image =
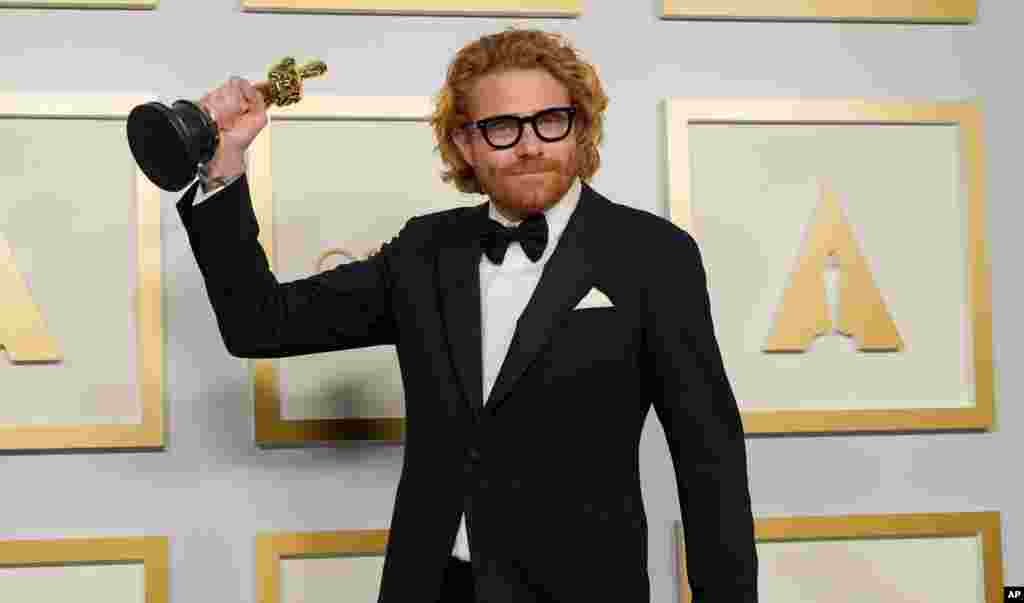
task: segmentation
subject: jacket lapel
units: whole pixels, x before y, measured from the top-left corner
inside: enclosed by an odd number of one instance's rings
[[[476,414],[482,406],[482,338],[479,266],[482,250],[477,234],[487,216],[488,204],[484,203],[472,208],[461,217],[439,253],[439,283],[444,324],[451,358],[470,409]]]
[[[555,250],[545,266],[536,289],[519,320],[507,354],[485,407],[492,413],[508,397],[515,385],[546,344],[554,327],[586,292],[593,282],[595,270],[586,254],[588,224],[593,231],[596,206],[602,201],[587,185],[583,184],[579,202],[566,226]],[[475,367],[481,365],[479,341],[477,336],[476,360]],[[479,317],[479,280],[477,274],[477,306],[475,316]],[[481,397],[478,384],[476,396]]]

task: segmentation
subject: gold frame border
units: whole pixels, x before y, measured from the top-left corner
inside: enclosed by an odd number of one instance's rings
[[[691,169],[688,135],[677,136],[675,124],[749,123],[800,124],[954,124],[960,127],[962,179],[967,195],[967,304],[970,313],[975,406],[963,408],[865,409],[861,410],[747,410],[741,412],[745,431],[749,434],[908,431],[952,429],[992,429],[994,422],[994,388],[991,275],[985,235],[985,191],[981,109],[979,101],[959,102],[923,102],[875,101],[864,99],[696,99],[674,98],[662,102],[665,131],[665,193],[668,200],[670,219],[699,238],[699,233],[693,228],[690,198]],[[672,157],[684,158],[673,168]]]
[[[257,603],[280,603],[281,584],[280,563],[281,559],[309,556],[384,555],[389,535],[389,529],[368,529],[319,532],[276,533],[261,534],[256,536],[256,575]]]
[[[661,17],[670,19],[783,20],[867,21],[942,23],[966,24],[977,20],[977,0],[888,0],[881,2],[870,0],[818,0],[811,2],[798,0],[663,0]]]
[[[52,540],[0,540],[0,567],[13,567],[46,565],[51,566],[114,562],[140,562],[144,564],[145,586],[145,603],[169,603],[169,538],[161,536],[149,537],[64,539]]]
[[[982,558],[986,603],[1001,603],[1003,586],[1002,550],[1000,532],[1001,520],[999,511],[980,512],[886,514],[831,516],[800,516],[761,518],[755,520],[755,541],[760,542],[778,542],[827,539],[873,539],[909,537],[978,537],[981,542]],[[680,603],[692,603],[692,597],[687,585],[683,525],[677,519],[674,523],[674,531]]]
[[[582,0],[242,0],[242,10],[250,12],[295,12],[318,13],[393,15],[479,16],[554,17],[576,17],[582,14]]]
[[[161,198],[159,189],[148,180],[136,165],[134,186],[137,221],[137,284],[135,294],[137,317],[138,388],[143,422],[135,424],[22,425],[0,424],[0,451],[27,450],[118,448],[163,448],[165,444],[165,400],[161,247]],[[16,94],[0,96],[0,119],[15,118],[126,119],[132,108],[149,100],[143,96],[77,95],[38,95]]]
[[[85,9],[152,10],[157,8],[158,0],[54,0],[50,1],[44,0],[0,0],[0,8],[28,8],[51,9]]]
[[[430,97],[364,97],[308,96],[297,104],[282,108],[276,107],[270,110],[270,124],[258,136],[251,147],[247,172],[251,196],[258,221],[262,225],[273,224],[273,203],[271,141],[274,122],[290,120],[428,121],[432,108]],[[253,384],[254,416],[254,437],[257,445],[280,445],[306,442],[339,443],[350,441],[366,441],[400,443],[404,437],[404,418],[342,418],[283,420],[276,360],[258,359],[250,361]],[[274,263],[273,228],[263,227],[259,239],[273,267]]]

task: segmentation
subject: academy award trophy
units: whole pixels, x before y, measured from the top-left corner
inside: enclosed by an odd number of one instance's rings
[[[197,102],[179,99],[170,107],[158,102],[150,102],[134,107],[127,118],[127,131],[130,148],[136,162],[148,178],[159,188],[169,191],[180,191],[196,177],[199,165],[212,159],[219,143],[221,125]],[[298,102],[302,97],[302,80],[326,73],[327,67],[324,62],[316,60],[298,66],[293,57],[285,57],[269,70],[267,80],[253,85],[262,95],[268,108],[273,105],[284,106]]]

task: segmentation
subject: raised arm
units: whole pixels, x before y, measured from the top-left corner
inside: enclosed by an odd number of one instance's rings
[[[220,131],[220,142],[211,161],[205,167],[213,192],[220,183],[225,187],[199,205],[193,203],[198,186],[192,185],[177,205],[204,280],[228,352],[240,357],[278,357],[394,343],[397,338],[391,303],[391,262],[394,249],[389,243],[368,260],[351,263],[311,277],[284,284],[279,283],[258,240],[259,229],[250,198],[244,163],[244,152],[268,122],[263,95],[249,81],[235,77],[203,96],[199,104],[214,118]]]
[[[242,357],[280,357],[395,343],[397,337],[391,302],[391,264],[398,239],[384,245],[380,252],[363,261],[352,262],[310,277],[287,283],[280,283],[272,272],[264,250],[258,241],[259,227],[251,205],[246,177],[242,177],[199,206],[191,204],[196,187],[190,188],[178,204],[178,209],[202,275],[224,341],[230,354]]]

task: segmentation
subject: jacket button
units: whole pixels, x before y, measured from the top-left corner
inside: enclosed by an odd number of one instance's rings
[[[481,455],[479,451],[476,447],[470,447],[468,450],[468,455],[471,461],[475,462],[479,462],[481,459]]]

